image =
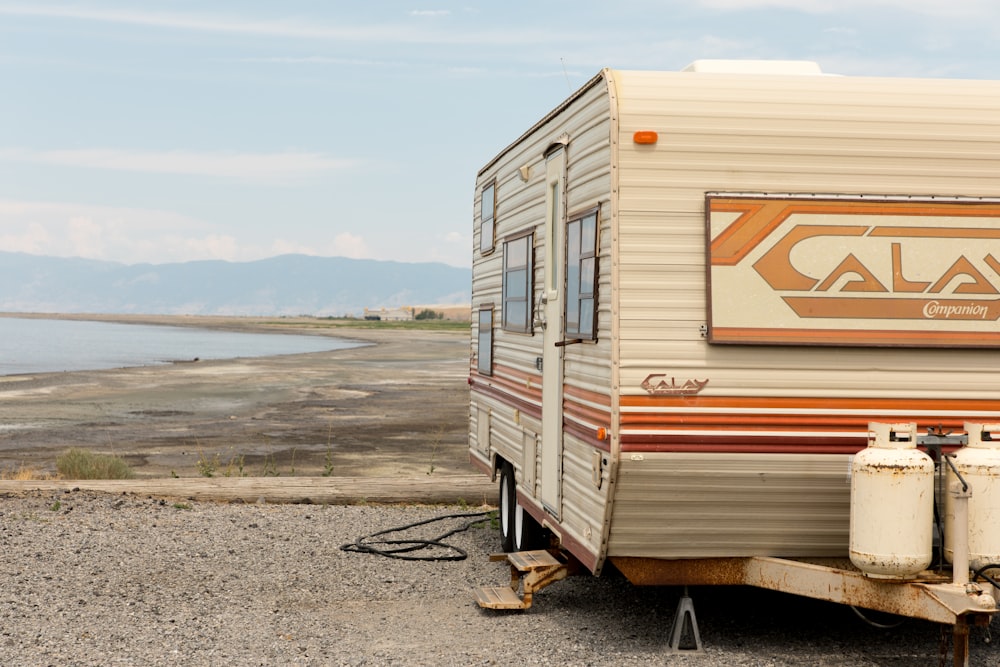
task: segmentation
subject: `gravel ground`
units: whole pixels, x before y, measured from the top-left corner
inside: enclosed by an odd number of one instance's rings
[[[846,607],[741,587],[692,589],[705,655],[670,655],[666,649],[672,615],[682,591],[675,588],[634,588],[618,574],[573,577],[537,594],[533,608],[523,613],[480,610],[471,597],[475,586],[505,582],[507,566],[487,560],[500,540],[495,528],[474,528],[446,539],[470,555],[464,561],[412,562],[341,550],[341,545],[374,532],[444,514],[475,511],[458,507],[340,506],[197,503],[73,491],[0,497],[0,665],[536,665],[727,665],[920,666],[938,664],[941,631],[936,625],[911,620],[893,631],[865,625]],[[988,632],[976,627],[972,635],[972,665],[1000,666],[1000,642],[988,643]],[[468,519],[454,519],[409,533],[426,539],[462,524]]]

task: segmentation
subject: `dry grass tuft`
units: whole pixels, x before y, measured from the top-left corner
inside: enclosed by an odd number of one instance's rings
[[[0,470],[0,480],[17,481],[46,480],[53,479],[57,479],[59,475],[53,475],[47,472],[26,466],[22,463],[17,469],[6,469]]]
[[[129,465],[122,459],[116,456],[96,453],[80,448],[71,448],[58,457],[56,461],[56,467],[61,479],[78,480],[102,480],[131,479],[134,475]]]

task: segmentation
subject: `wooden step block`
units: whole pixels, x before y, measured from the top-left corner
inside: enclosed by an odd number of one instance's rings
[[[523,600],[519,597],[517,593],[508,586],[483,586],[476,590],[476,600],[480,607],[492,609],[525,609],[526,607]]]
[[[546,567],[558,566],[563,564],[553,556],[550,552],[543,550],[535,550],[537,551],[516,552],[507,554],[507,559],[514,568],[521,572],[527,572]]]

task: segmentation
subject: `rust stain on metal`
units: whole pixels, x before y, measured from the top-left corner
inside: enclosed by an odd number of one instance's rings
[[[748,585],[936,622],[951,624],[961,618],[978,619],[979,615],[987,617],[996,611],[996,606],[984,607],[980,594],[950,584],[947,575],[924,570],[910,579],[883,579],[866,576],[845,559],[810,559],[802,560],[756,556],[746,557],[664,560],[651,558],[611,557],[610,561],[635,585]]]
[[[637,557],[611,557],[611,561],[633,585],[736,585],[744,582],[746,566],[750,559],[741,557],[724,558],[668,560]]]

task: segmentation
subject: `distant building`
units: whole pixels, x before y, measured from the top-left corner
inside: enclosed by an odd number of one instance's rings
[[[414,319],[414,311],[412,307],[389,308],[374,309],[364,308],[364,320],[395,321],[409,321]]]

